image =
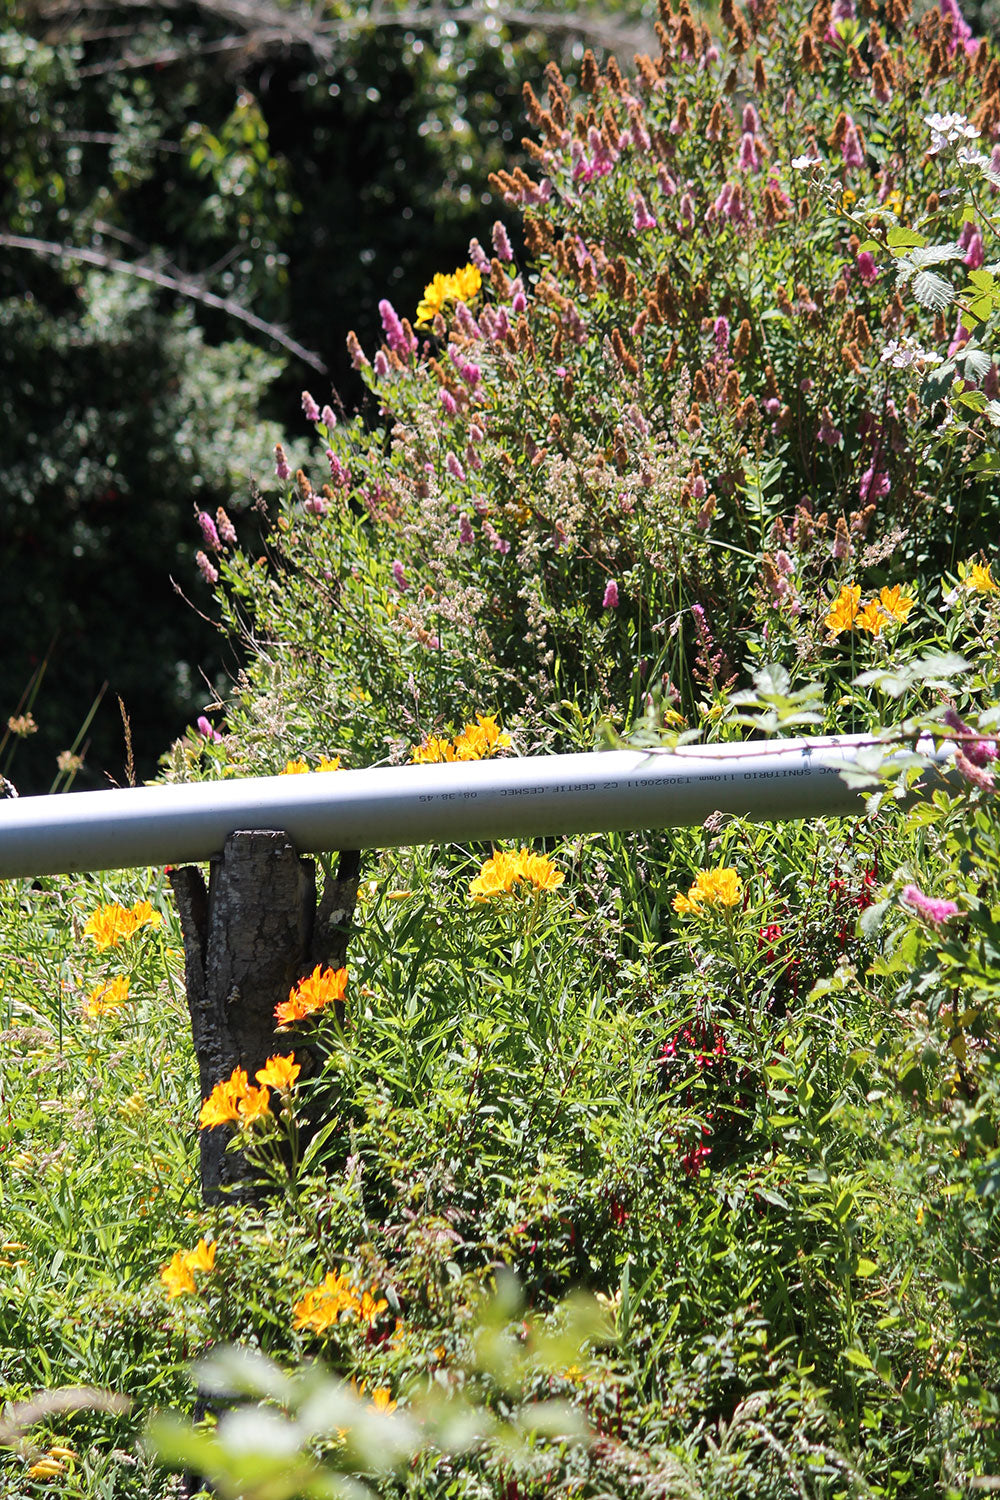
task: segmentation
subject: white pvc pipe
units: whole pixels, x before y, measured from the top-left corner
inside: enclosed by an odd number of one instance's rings
[[[0,802],[0,878],[204,861],[221,852],[227,835],[238,830],[283,829],[299,853],[691,826],[717,811],[760,821],[857,814],[864,810],[863,794],[849,788],[839,774],[872,739],[853,735],[834,739],[794,740],[688,747],[669,753],[624,751],[289,775],[19,798]]]

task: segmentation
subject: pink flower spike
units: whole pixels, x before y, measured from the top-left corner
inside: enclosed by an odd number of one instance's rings
[[[322,409],[320,415],[320,419],[323,425],[330,431],[336,426],[336,417],[331,407],[327,404]]]
[[[395,583],[400,592],[406,592],[409,586],[402,563],[398,559],[392,563],[392,572]]]
[[[879,277],[880,273],[875,263],[873,255],[870,251],[863,251],[858,254],[856,261],[856,268],[863,284],[870,285]]]
[[[198,512],[197,521],[200,528],[205,545],[215,551],[221,550],[220,539],[215,524],[211,516],[205,512]]]
[[[860,136],[852,117],[847,116],[847,127],[845,132],[842,150],[842,158],[845,166],[852,167],[860,167],[864,165],[865,159]]]
[[[203,578],[211,587],[218,583],[219,575],[218,570],[213,566],[204,551],[198,550],[195,555],[195,562]]]
[[[616,609],[619,605],[619,596],[618,587],[616,581],[612,579],[607,582],[604,594],[602,605],[603,609]]]
[[[468,250],[468,260],[483,274],[488,274],[491,269],[491,263],[489,258],[485,253],[477,238],[471,238]]]
[[[311,394],[307,391],[303,391],[301,395],[301,400],[304,414],[307,421],[314,423],[320,421],[320,409]]]
[[[196,727],[198,731],[207,741],[215,743],[221,741],[222,736],[219,732],[215,730],[206,716],[202,715],[197,718]]]
[[[450,451],[446,454],[445,465],[448,472],[457,482],[464,483],[466,478],[465,472],[460,461],[454,453]]]
[[[493,248],[497,257],[501,262],[510,263],[513,259],[513,252],[506,229],[500,221],[496,221],[493,226],[492,235]]]
[[[283,447],[280,443],[275,445],[275,474],[279,481],[286,481],[290,476],[290,470]]]
[[[469,546],[474,543],[474,531],[469,516],[463,512],[460,517],[459,524],[459,540],[462,545]]]
[[[454,416],[457,411],[457,404],[450,391],[446,388],[442,387],[440,393],[440,398],[441,404],[445,412],[449,416]]]
[[[651,212],[642,194],[637,192],[633,200],[633,227],[635,234],[657,228],[657,221]]]
[[[959,906],[953,901],[928,896],[913,884],[905,886],[901,893],[902,899],[915,909],[919,915],[935,926],[940,926],[959,913]]]

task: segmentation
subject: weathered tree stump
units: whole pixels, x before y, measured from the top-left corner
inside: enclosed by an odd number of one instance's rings
[[[315,863],[298,855],[284,831],[236,831],[228,837],[222,855],[211,861],[208,888],[198,866],[185,866],[169,872],[184,939],[186,989],[202,1099],[237,1067],[245,1068],[250,1082],[269,1056],[290,1051],[290,1036],[276,1032],[274,1011],[295,984],[317,964],[342,968],[357,894],[360,857],[354,850],[340,854],[336,878],[328,880],[317,911]],[[253,1201],[257,1194],[249,1166],[241,1155],[226,1152],[230,1129],[215,1127],[200,1132],[201,1185],[204,1202]],[[293,1047],[306,1077],[315,1064],[315,1055],[296,1038]]]

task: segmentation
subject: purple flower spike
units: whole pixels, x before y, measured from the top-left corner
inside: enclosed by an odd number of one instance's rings
[[[949,900],[931,897],[925,894],[916,885],[907,885],[901,893],[902,899],[915,909],[921,917],[935,926],[941,926],[952,917],[958,914],[959,908],[955,902]]]
[[[205,545],[215,551],[221,550],[220,539],[214,522],[211,516],[205,512],[198,512],[197,519]]]
[[[616,581],[612,579],[607,582],[604,594],[602,607],[605,609],[616,609],[619,605],[619,596],[618,587]]]
[[[301,400],[304,414],[307,421],[314,423],[320,421],[320,409],[311,394],[307,391],[303,391],[301,395]]]

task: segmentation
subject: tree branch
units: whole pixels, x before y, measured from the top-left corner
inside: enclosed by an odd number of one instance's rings
[[[171,276],[154,268],[122,260],[101,251],[21,236],[0,233],[0,248],[18,249],[66,262],[76,261],[135,277],[227,314],[277,343],[320,374],[327,374],[327,368],[319,356],[306,349],[275,324],[266,322],[234,300],[217,296],[192,278]]]

